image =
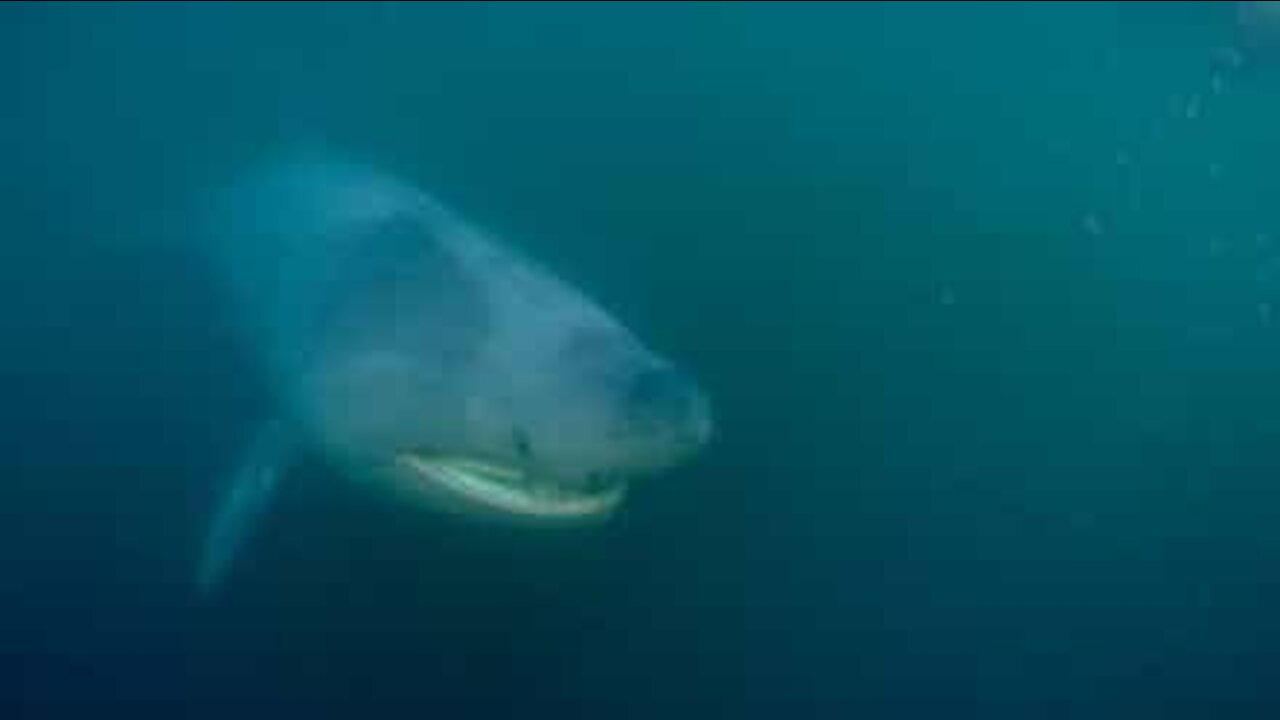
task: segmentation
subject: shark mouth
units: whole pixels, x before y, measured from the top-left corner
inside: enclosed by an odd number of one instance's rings
[[[572,520],[607,516],[618,507],[626,496],[627,484],[624,479],[595,476],[587,483],[570,483],[532,475],[523,469],[470,458],[429,456],[412,453],[402,453],[397,458],[398,464],[408,469],[421,479],[441,487],[470,502],[512,515],[534,518]]]

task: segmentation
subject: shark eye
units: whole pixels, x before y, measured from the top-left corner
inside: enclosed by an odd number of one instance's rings
[[[513,445],[518,456],[524,460],[529,460],[532,456],[532,448],[527,435],[521,428],[513,428],[512,435]]]

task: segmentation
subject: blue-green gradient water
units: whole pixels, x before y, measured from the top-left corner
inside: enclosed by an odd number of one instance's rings
[[[1280,26],[1243,22],[1236,3],[365,4],[32,4],[0,8],[0,717],[865,718],[1275,718],[1280,712]],[[717,404],[718,440],[695,464],[636,488],[623,516],[596,535],[496,531],[401,508],[310,467],[290,482],[217,603],[200,604],[191,592],[195,555],[227,471],[262,407],[263,390],[193,243],[190,213],[216,184],[277,152],[319,144],[417,182],[583,287],[651,343],[695,371]]]

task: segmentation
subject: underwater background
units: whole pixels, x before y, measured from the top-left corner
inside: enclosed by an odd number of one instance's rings
[[[227,716],[311,717],[1275,718],[1280,715],[1280,65],[1280,25],[1235,3],[5,4],[0,12],[0,718]],[[716,403],[717,440],[695,463],[635,488],[621,517],[596,533],[532,533],[477,526],[397,506],[313,467],[295,476],[214,604],[193,594],[194,559],[226,473],[263,405],[263,390],[193,243],[191,213],[218,182],[291,147],[329,146],[411,180],[585,289],[653,345],[694,371]]]

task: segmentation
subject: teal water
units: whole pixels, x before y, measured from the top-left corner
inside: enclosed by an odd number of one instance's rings
[[[5,717],[83,716],[87,708],[169,717],[246,712],[311,716],[748,717],[1273,718],[1280,706],[1280,180],[1280,33],[1241,25],[1235,3],[368,4],[29,4],[0,8],[0,330],[0,478],[0,705]],[[572,278],[656,346],[695,370],[717,404],[719,439],[698,462],[638,489],[619,522],[596,536],[495,532],[406,510],[355,492],[316,468],[290,486],[219,604],[202,607],[189,592],[193,558],[227,467],[260,407],[262,391],[190,242],[189,215],[214,184],[274,151],[319,143],[411,178]]]

